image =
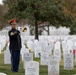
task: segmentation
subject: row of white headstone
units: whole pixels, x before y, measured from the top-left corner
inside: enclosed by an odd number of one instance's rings
[[[56,56],[52,56],[49,58],[48,67],[48,75],[59,75],[59,62],[57,57]],[[35,61],[29,61],[25,64],[27,64],[25,68],[25,75],[39,75],[39,63]]]
[[[64,62],[64,69],[66,70],[70,70],[74,69],[74,60],[73,53],[73,49],[75,49],[75,41],[71,40],[73,39],[69,40],[59,40],[59,38],[56,39],[58,40],[52,40],[51,38],[49,42],[48,39],[40,41],[34,40],[30,38],[30,40],[26,40],[24,43],[24,40],[26,39],[22,38],[23,42],[22,43],[22,48],[21,53],[22,59],[24,63],[25,75],[37,75],[37,74],[39,75],[39,63],[35,61],[33,61],[33,53],[30,53],[29,49],[30,50],[32,51],[30,52],[34,52],[36,58],[40,58],[40,64],[43,65],[48,65],[48,75],[59,75],[59,62],[61,61],[61,57],[63,54]],[[11,63],[10,60],[10,54],[8,46],[10,45],[8,45],[4,53],[4,62],[5,64],[9,64]],[[26,44],[28,48],[27,47],[26,49],[24,44]],[[76,61],[76,57],[75,55],[75,59]],[[34,65],[36,64],[37,66]],[[61,49],[62,47],[62,51]]]
[[[41,43],[37,43],[36,42],[35,40],[34,43],[35,41],[34,45],[33,43],[28,41],[27,44],[30,49],[31,47],[31,51],[32,49],[35,54],[35,57],[40,57],[41,54],[41,65],[49,65],[48,68],[48,75],[59,75],[59,62],[61,59],[61,48],[62,42],[65,42],[63,41],[60,42],[59,40],[54,43],[56,44],[52,43],[52,45],[46,45],[48,46],[44,45],[48,43],[43,41],[42,42],[44,43],[39,44]],[[74,69],[74,64],[73,51],[73,46],[75,46],[72,41],[68,40],[65,40],[66,42],[64,47],[62,47],[64,60],[64,69],[66,70],[70,70]],[[54,63],[50,62],[53,64],[51,66],[53,67],[50,67],[48,59],[51,54],[52,54],[52,50],[54,50],[54,56],[55,54],[57,58],[55,62],[55,66]],[[58,62],[56,66],[56,64],[57,60]],[[41,46],[43,47],[40,47]],[[56,72],[58,73],[55,73]]]
[[[41,65],[48,65],[48,75],[54,74],[53,75],[59,75],[59,57],[56,56],[46,56],[47,55],[46,52],[43,54],[43,57],[41,56],[41,61],[42,62]],[[39,75],[39,63],[35,61],[33,61],[33,53],[24,53],[24,55],[23,55],[23,62],[24,62],[25,75],[29,75],[29,74],[32,75],[33,74],[33,75],[37,75],[38,74]],[[73,64],[73,54],[65,54],[65,57],[64,57],[64,68],[65,70],[72,70],[74,68],[74,64]],[[10,55],[10,52],[7,50],[4,53],[5,53],[4,55],[7,55],[5,56],[5,59],[4,59],[6,64],[10,64],[11,62],[10,62],[10,58],[9,57],[11,57],[9,56]],[[7,53],[7,54],[6,53]],[[6,59],[6,60],[5,60]]]
[[[38,74],[39,75],[39,64],[38,62],[33,61],[33,54],[31,53],[25,53],[24,56],[24,66],[25,72],[26,74],[24,75],[29,75],[28,73],[31,73],[29,74],[31,75],[31,74],[36,75]],[[59,58],[57,56],[53,56],[53,55],[48,57],[47,59],[45,56],[46,56],[44,53],[44,58],[45,59],[40,61],[43,62],[42,65],[47,65],[48,67],[48,75],[59,75]],[[65,54],[64,61],[64,69],[67,70],[73,70],[74,66],[73,59],[73,54]],[[34,67],[33,64],[36,64]],[[47,60],[47,64],[46,62]],[[37,65],[37,63],[38,63],[38,64]]]

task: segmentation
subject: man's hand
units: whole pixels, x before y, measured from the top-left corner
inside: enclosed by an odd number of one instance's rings
[[[10,34],[11,36],[14,35],[14,32],[11,32]]]
[[[18,32],[16,31],[13,33],[18,34]]]
[[[19,33],[20,32],[16,31],[13,33],[19,35]]]

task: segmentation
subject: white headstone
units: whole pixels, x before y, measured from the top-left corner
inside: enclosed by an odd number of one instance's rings
[[[5,50],[4,53],[4,63],[7,64],[11,64],[11,58],[10,51],[9,50]]]
[[[41,53],[41,48],[39,47],[35,47],[35,57],[38,58],[40,57]]]
[[[66,41],[62,41],[62,49],[63,51],[67,49]]]
[[[8,74],[2,73],[0,73],[0,75],[6,75]]]
[[[46,51],[48,51],[50,55],[52,55],[52,51],[53,49],[51,45],[47,45],[46,47]]]
[[[67,49],[72,50],[73,48],[73,42],[71,40],[67,40]]]
[[[41,65],[48,65],[48,64],[49,52],[45,51],[42,51],[41,54]]]
[[[50,42],[49,45],[52,51],[54,48],[54,43],[52,42]]]
[[[59,75],[59,61],[57,56],[50,56],[48,64],[48,75]]]
[[[59,62],[61,59],[61,50],[57,49],[54,50],[54,55],[58,57],[59,57]]]
[[[47,42],[45,41],[40,41],[39,44],[41,48],[41,50],[45,50],[44,51],[46,50]]]
[[[59,49],[60,51],[60,42],[58,40],[55,44],[55,49]]]
[[[24,69],[25,69],[28,61],[33,61],[33,53],[25,53],[24,56]]]
[[[24,55],[25,53],[29,53],[29,49],[25,48],[22,48],[21,50],[22,62],[24,59]]]
[[[74,66],[73,54],[69,53],[71,54],[64,54],[64,69],[67,70],[71,70],[75,67]]]
[[[25,75],[39,75],[39,63],[35,61],[29,61],[26,66]]]

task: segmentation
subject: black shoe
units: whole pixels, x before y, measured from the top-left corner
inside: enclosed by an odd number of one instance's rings
[[[14,71],[11,67],[11,71],[17,73],[19,71]]]
[[[19,71],[12,71],[16,73]]]
[[[12,72],[17,73],[19,71],[13,71],[12,69]]]

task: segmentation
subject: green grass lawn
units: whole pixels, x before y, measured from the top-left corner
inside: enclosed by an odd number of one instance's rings
[[[8,75],[25,75],[25,70],[23,68],[23,64],[21,60],[20,63],[19,71],[20,72],[16,73],[11,72],[10,67],[11,69],[11,65],[5,65],[4,62],[4,53],[3,51],[1,55],[0,53],[0,72],[6,73]],[[70,71],[64,70],[63,65],[63,58],[62,61],[60,63],[60,75],[72,75],[76,74],[76,67],[73,68],[75,69]],[[41,66],[40,64],[40,75],[48,75],[48,67],[46,66]],[[40,59],[36,58],[34,58],[34,60],[40,62]]]

